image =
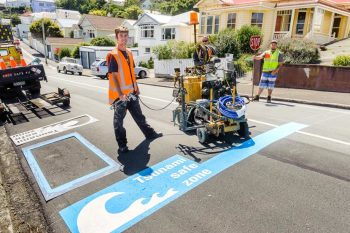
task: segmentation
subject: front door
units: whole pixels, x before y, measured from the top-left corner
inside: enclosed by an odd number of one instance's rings
[[[332,36],[335,35],[335,38],[338,38],[339,34],[340,27],[341,21],[341,17],[337,17],[337,15],[334,19],[332,30]]]
[[[304,34],[304,30],[306,17],[306,12],[299,12],[298,15],[296,27],[296,34],[298,35],[302,35]]]

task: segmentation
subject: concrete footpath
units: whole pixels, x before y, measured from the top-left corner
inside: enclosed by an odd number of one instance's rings
[[[329,107],[345,109],[350,109],[350,93],[342,93],[321,91],[307,90],[302,89],[280,88],[275,88],[272,99],[276,101],[282,101],[298,103]],[[166,78],[159,78],[149,77],[151,78],[139,79],[138,78],[138,82],[142,84],[149,85],[160,86],[164,87],[173,88],[173,83],[172,79]],[[249,77],[237,79],[238,92],[242,95],[246,95],[251,96],[252,92],[252,83]],[[261,97],[262,101],[266,100],[267,91],[264,91]],[[258,90],[258,86],[254,86],[254,94],[256,94]]]
[[[20,164],[18,156],[9,138],[8,137],[4,126],[0,126],[0,206],[0,233],[23,232],[23,233],[36,232],[48,232],[46,221],[42,213],[40,202],[31,186],[31,185]]]

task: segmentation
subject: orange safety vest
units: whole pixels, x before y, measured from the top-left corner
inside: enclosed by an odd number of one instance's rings
[[[136,91],[137,86],[136,82],[136,78],[134,72],[134,62],[132,53],[128,50],[126,50],[127,53],[129,58],[130,66],[129,68],[129,65],[126,59],[122,53],[119,49],[114,49],[114,50],[108,53],[106,58],[107,64],[108,65],[111,58],[111,56],[113,56],[117,62],[118,66],[117,80],[116,81],[113,77],[112,73],[108,73],[109,83],[109,104],[112,105],[115,100],[119,98],[119,95],[117,91],[116,84],[117,81],[123,94],[127,95],[132,92]]]

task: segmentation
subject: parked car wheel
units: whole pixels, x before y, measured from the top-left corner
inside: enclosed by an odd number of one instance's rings
[[[67,70],[66,67],[63,67],[63,73],[66,74],[67,74]]]
[[[146,71],[140,71],[138,75],[140,79],[142,79],[146,77],[147,75]]]
[[[80,77],[82,74],[82,72],[77,73],[79,74]]]
[[[57,68],[57,72],[60,73],[60,70],[58,65]]]

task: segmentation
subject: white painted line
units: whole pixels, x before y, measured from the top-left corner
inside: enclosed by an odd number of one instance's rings
[[[47,76],[50,78],[56,79],[62,81],[68,82],[70,83],[77,84],[77,86],[85,86],[90,87],[95,89],[96,88],[101,89],[107,91],[108,89],[108,88],[95,85],[92,85],[80,82],[73,81],[59,78],[52,76]],[[140,96],[140,97],[154,100],[166,103],[168,103],[172,100],[165,100],[157,98],[141,95]],[[171,104],[175,104],[177,103],[173,103]]]
[[[317,138],[334,142],[345,145],[350,146],[350,143],[348,142],[343,141],[323,136],[310,133],[308,133],[301,131],[297,131],[297,133],[303,134],[309,136]],[[107,90],[107,88],[94,85],[87,84],[79,82],[57,78],[52,76],[47,76],[54,79],[55,79],[72,83],[82,86],[82,85],[94,88],[98,88],[100,89]],[[261,124],[267,125],[273,127],[278,127],[278,125],[273,124],[256,120],[250,119],[247,120],[250,121]],[[163,102],[169,103],[169,100],[164,100],[152,97],[140,95],[142,98],[146,98]],[[328,111],[332,111],[333,110],[327,109]],[[176,103],[171,103],[176,105],[178,104]],[[343,113],[340,111],[336,111],[341,113]]]
[[[24,49],[22,48],[21,47],[22,51],[23,52],[32,59],[35,59],[35,57]]]
[[[340,144],[347,145],[345,146],[350,146],[350,143],[345,141],[340,140],[332,138],[319,135],[311,133],[300,131],[295,132],[301,134],[308,136],[333,142]],[[252,119],[248,119],[248,121],[254,122],[260,124],[266,125],[272,127],[278,127],[278,125],[272,124],[265,122],[264,122],[257,120]]]

